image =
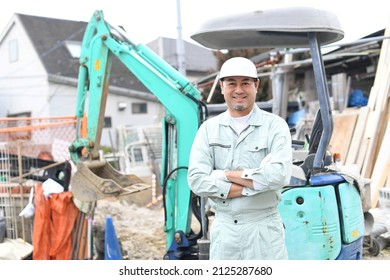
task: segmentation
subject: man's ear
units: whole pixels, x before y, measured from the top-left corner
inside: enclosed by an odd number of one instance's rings
[[[257,79],[256,84],[256,88],[257,90],[260,85],[261,83],[261,80],[259,79]]]
[[[220,79],[219,82],[219,84],[221,89],[221,93],[223,96],[223,83]]]

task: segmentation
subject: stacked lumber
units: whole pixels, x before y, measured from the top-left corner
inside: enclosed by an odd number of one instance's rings
[[[390,124],[389,120],[390,112],[389,98],[390,90],[390,44],[389,40],[383,40],[376,72],[375,80],[370,92],[367,106],[359,108],[348,108],[341,114],[334,115],[334,128],[330,146],[331,151],[340,153],[342,162],[346,165],[356,165],[363,177],[371,180],[370,186],[371,198],[371,207],[377,207],[379,195],[379,190],[389,183],[390,179]],[[385,30],[385,36],[390,36],[390,23]]]

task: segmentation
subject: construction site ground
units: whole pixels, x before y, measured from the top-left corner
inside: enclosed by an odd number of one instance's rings
[[[146,207],[152,200],[150,192],[145,192],[118,199],[108,199],[98,201],[97,207],[95,213],[95,224],[104,228],[105,222],[107,215],[111,216],[113,221],[117,237],[123,247],[123,258],[133,260],[162,260],[165,252],[164,213],[163,206],[161,201],[152,206]],[[390,260],[390,248],[388,247],[380,251],[378,256],[369,255],[368,248],[364,248],[363,256],[363,260]],[[198,230],[198,222],[194,219],[193,226],[194,230]]]

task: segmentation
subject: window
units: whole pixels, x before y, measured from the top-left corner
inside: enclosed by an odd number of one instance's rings
[[[141,148],[134,148],[133,150],[134,156],[134,160],[137,162],[141,162],[143,161],[143,157]]]
[[[69,52],[73,59],[74,58],[80,58],[81,50],[81,42],[71,41],[65,41],[65,45]]]
[[[146,114],[147,112],[147,103],[132,103],[132,113],[135,114]]]
[[[112,126],[112,121],[111,117],[104,117],[103,124],[103,128],[111,128]]]
[[[18,55],[19,57],[18,48],[18,41],[15,39],[9,41],[9,61],[10,63],[18,61]]]
[[[141,147],[129,147],[127,151],[129,158],[128,156],[130,162],[132,162],[132,164],[136,164],[144,161],[142,149]]]

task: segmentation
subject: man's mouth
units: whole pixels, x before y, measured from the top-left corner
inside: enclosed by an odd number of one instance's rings
[[[246,99],[246,96],[235,96],[232,98],[238,101],[242,101]]]

